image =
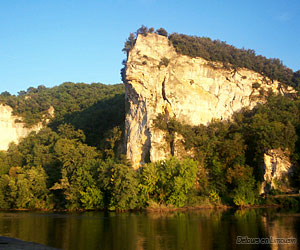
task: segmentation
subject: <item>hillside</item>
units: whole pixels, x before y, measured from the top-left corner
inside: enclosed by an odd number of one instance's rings
[[[39,87],[20,92],[17,97],[5,92],[0,95],[0,102],[5,111],[1,118],[9,117],[12,129],[17,124],[26,129],[32,129],[41,124],[40,130],[29,133],[27,137],[18,140],[17,144],[10,144],[7,151],[0,151],[0,209],[66,209],[70,210],[93,209],[121,210],[146,208],[209,207],[228,205],[239,206],[281,204],[288,206],[298,206],[300,202],[298,198],[289,197],[281,199],[269,197],[265,198],[259,195],[298,191],[300,186],[300,100],[293,86],[298,88],[297,73],[292,71],[292,80],[279,81],[278,74],[248,68],[225,58],[229,55],[242,55],[242,64],[250,54],[254,61],[261,57],[274,70],[272,60],[241,51],[223,43],[175,34],[168,36],[163,28],[156,31],[142,27],[125,42],[124,50],[127,56],[121,71],[124,85],[83,84],[66,83],[52,88]],[[277,68],[291,73],[279,61],[274,61]],[[222,54],[220,48],[231,51],[223,55],[224,60],[215,56]],[[204,48],[199,50],[198,44],[209,44]],[[196,53],[206,51],[207,57]],[[219,51],[215,55],[212,50]]]
[[[26,91],[22,91],[16,96],[5,92],[0,95],[0,103],[7,105],[13,109],[12,114],[19,117],[23,122],[24,129],[33,127],[47,119],[50,120],[48,126],[55,129],[61,124],[67,123],[72,125],[77,129],[83,130],[87,138],[86,142],[90,145],[99,146],[105,132],[116,126],[123,126],[124,118],[124,87],[122,84],[110,85],[106,85],[98,83],[89,84],[81,83],[74,83],[68,82],[52,88],[48,88],[41,86],[36,88],[30,87]],[[55,110],[52,116],[48,111],[51,106]]]
[[[207,60],[200,57],[192,58],[177,52],[176,48],[170,44],[170,40],[165,36],[150,33],[146,35],[139,34],[133,47],[128,54],[125,73],[126,98],[130,104],[126,117],[126,123],[125,133],[127,149],[127,156],[131,161],[134,167],[138,167],[149,160],[153,162],[167,158],[171,155],[179,156],[183,153],[179,151],[180,145],[171,145],[164,139],[166,135],[164,131],[156,129],[153,125],[155,118],[160,114],[167,120],[175,117],[179,121],[194,126],[202,124],[207,125],[214,119],[225,121],[231,118],[234,113],[246,108],[252,109],[259,103],[264,103],[268,94],[295,95],[296,91],[291,87],[246,68],[224,67],[223,63]]]

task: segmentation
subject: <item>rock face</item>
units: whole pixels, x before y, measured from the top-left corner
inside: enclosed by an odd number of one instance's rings
[[[39,131],[43,126],[42,122],[41,122],[34,126],[30,128],[26,128],[25,123],[21,122],[23,118],[16,116],[12,115],[12,113],[13,109],[9,106],[4,105],[0,104],[0,150],[7,150],[10,143],[13,142],[18,143],[20,139],[26,137],[30,132],[35,131]],[[53,115],[54,110],[51,107],[49,110],[50,115]]]
[[[153,120],[160,114],[164,114],[167,118],[172,117],[191,125],[207,124],[213,119],[229,119],[233,113],[244,107],[252,108],[259,102],[263,102],[263,92],[272,91],[277,94],[282,93],[293,92],[292,87],[286,88],[276,81],[272,81],[253,71],[245,69],[234,70],[224,68],[221,63],[210,62],[200,58],[193,58],[183,55],[177,54],[174,47],[170,43],[167,37],[149,33],[147,36],[139,35],[133,48],[129,54],[126,66],[126,100],[128,104],[125,126],[126,150],[127,157],[132,163],[134,168],[138,168],[142,164],[150,160],[155,161],[163,159],[170,155],[170,149],[165,141],[163,132],[153,127]]]
[[[280,191],[286,192],[290,191],[289,178],[293,173],[293,167],[290,160],[288,152],[284,152],[280,149],[273,149],[267,151],[264,155],[263,169],[264,171],[264,180],[261,189],[260,194],[268,193],[272,189],[280,189]]]

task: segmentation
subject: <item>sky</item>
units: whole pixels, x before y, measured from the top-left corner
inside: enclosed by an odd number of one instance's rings
[[[184,0],[117,0],[113,1],[89,0],[0,0],[0,93],[7,90],[12,94],[16,94],[22,90],[43,85],[50,87],[69,81],[90,83],[97,82],[108,84],[121,83],[120,72],[125,55],[122,51],[125,41],[131,32],[135,32],[141,25],[157,29],[163,27],[170,33],[176,32],[191,35],[208,37],[226,42],[239,48],[254,49],[257,54],[261,54],[269,58],[278,58],[288,67],[295,71],[300,69],[300,0],[254,0],[250,1],[232,0]]]

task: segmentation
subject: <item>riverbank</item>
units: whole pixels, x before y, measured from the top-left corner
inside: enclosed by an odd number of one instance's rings
[[[56,212],[60,213],[61,212],[88,212],[92,211],[105,212],[129,212],[129,211],[133,212],[144,211],[149,212],[154,211],[152,212],[159,211],[171,211],[169,212],[178,211],[186,211],[199,210],[212,209],[210,210],[218,209],[222,210],[231,209],[252,208],[262,208],[279,207],[283,207],[283,205],[273,204],[271,205],[252,205],[240,207],[227,205],[207,206],[208,205],[200,206],[202,205],[197,206],[175,207],[162,206],[158,207],[149,207],[137,209],[125,210],[120,210],[98,209],[75,209],[77,210],[71,209],[73,210],[67,209],[14,209],[0,209],[0,211],[5,212]]]
[[[228,209],[234,209],[257,208],[285,207],[293,207],[300,206],[300,194],[281,194],[279,195],[268,195],[263,198],[260,198],[260,200],[257,204],[249,205],[237,206],[228,204],[224,204],[220,202],[217,204],[206,202],[198,204],[188,206],[180,207],[175,207],[171,205],[152,203],[147,207],[125,210],[120,210],[98,209],[25,209],[21,208],[15,209],[0,209],[0,211],[29,211],[52,212],[78,212],[99,211],[116,212],[139,211],[148,211],[153,212],[158,211],[188,211],[192,210],[213,209],[219,209],[223,210]]]
[[[15,238],[0,236],[0,249],[7,250],[58,250],[60,249],[50,247],[48,246],[32,242],[23,241]]]

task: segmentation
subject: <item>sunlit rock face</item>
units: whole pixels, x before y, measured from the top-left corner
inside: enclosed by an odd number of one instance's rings
[[[21,117],[15,116],[12,114],[13,109],[9,106],[0,104],[0,150],[7,150],[9,146],[10,143],[13,142],[17,143],[21,140],[19,139],[26,137],[30,132],[35,131],[39,131],[42,127],[43,129],[43,123],[41,122],[35,125],[30,128],[27,128],[23,122]],[[52,117],[53,116],[54,110],[52,107],[49,109],[49,113]]]
[[[280,149],[272,149],[267,151],[264,155],[263,162],[263,169],[264,173],[262,186],[260,192],[261,194],[268,193],[272,189],[278,189],[283,192],[287,192],[292,191],[290,188],[289,178],[293,175],[293,166],[290,160],[288,151],[285,152]]]
[[[127,158],[132,162],[134,169],[148,161],[155,161],[163,159],[170,155],[170,146],[164,141],[165,133],[153,127],[153,121],[160,113],[168,117],[172,117],[191,125],[207,124],[213,119],[229,119],[233,113],[244,107],[252,108],[259,102],[263,102],[262,94],[271,91],[277,94],[281,93],[294,92],[291,87],[286,88],[277,81],[272,81],[253,71],[242,68],[237,70],[224,68],[221,63],[207,61],[201,58],[193,58],[176,53],[175,49],[166,37],[155,34],[148,34],[147,36],[139,35],[133,48],[129,54],[126,66],[126,99],[128,106],[125,126],[126,150]]]

